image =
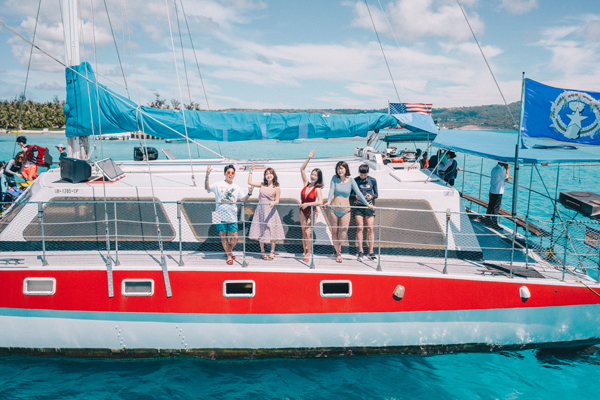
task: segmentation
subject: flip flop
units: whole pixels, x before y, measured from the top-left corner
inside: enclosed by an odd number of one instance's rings
[[[341,263],[342,263],[342,259],[341,255],[338,255],[336,258],[336,262]]]
[[[303,261],[305,262],[309,262],[310,260],[310,255],[304,255]]]
[[[231,259],[229,258],[226,262],[226,264],[231,265],[233,264],[233,259]]]

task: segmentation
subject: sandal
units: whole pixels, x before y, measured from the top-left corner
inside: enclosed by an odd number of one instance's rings
[[[342,263],[342,257],[341,255],[337,255],[336,260],[336,262],[341,263]]]
[[[305,262],[309,262],[310,260],[310,254],[305,254],[303,260]]]
[[[226,264],[231,265],[233,264],[233,259],[229,258],[228,258],[226,262]]]
[[[269,256],[269,260],[273,260],[275,257],[275,253],[273,252],[271,252]]]
[[[263,260],[267,260],[267,261],[269,260],[269,256],[265,253],[262,253],[262,258]]]

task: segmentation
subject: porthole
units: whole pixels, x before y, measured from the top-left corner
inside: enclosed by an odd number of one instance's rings
[[[56,278],[25,278],[23,286],[23,293],[27,295],[51,295],[55,294],[56,290]]]
[[[337,280],[333,281],[321,281],[320,292],[322,297],[350,297],[352,294],[352,285],[350,281]]]
[[[154,281],[151,279],[127,279],[122,281],[122,296],[152,296],[154,293]]]
[[[255,281],[224,281],[223,288],[223,296],[227,298],[232,297],[254,297],[255,293]]]

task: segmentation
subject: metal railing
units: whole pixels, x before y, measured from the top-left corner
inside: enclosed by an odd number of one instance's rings
[[[507,216],[493,216],[471,212],[463,213],[406,208],[381,206],[375,208],[372,217],[363,217],[362,246],[357,243],[358,229],[356,215],[362,215],[366,207],[312,207],[305,227],[300,223],[301,213],[297,200],[284,200],[272,208],[267,204],[251,202],[237,204],[236,234],[226,234],[235,238],[234,252],[241,256],[241,266],[245,267],[261,259],[261,240],[265,253],[272,245],[278,258],[304,263],[310,268],[332,264],[334,244],[339,244],[345,263],[363,247],[365,255],[372,252],[376,259],[361,262],[378,271],[402,263],[439,265],[441,273],[446,274],[459,267],[495,268],[510,277],[524,273],[534,265],[547,269],[578,270],[597,273],[600,260],[598,245],[600,221],[555,221],[528,216],[518,219]],[[80,201],[28,202],[11,203],[0,218],[0,260],[9,256],[10,252],[34,252],[39,254],[43,265],[49,265],[49,255],[79,254],[86,251],[107,252],[112,264],[117,266],[123,263],[123,255],[146,254],[162,251],[169,254],[179,266],[215,264],[215,254],[223,252],[222,237],[212,219],[215,201],[189,200],[177,202],[159,202],[150,200],[135,201],[116,200]],[[340,235],[332,234],[337,220],[329,212],[335,210],[350,212],[339,218]],[[269,214],[273,220],[257,220],[257,207],[262,207],[261,215]],[[368,226],[366,218],[373,218],[372,228]],[[500,228],[492,221],[497,217]],[[258,241],[256,231],[262,235]]]

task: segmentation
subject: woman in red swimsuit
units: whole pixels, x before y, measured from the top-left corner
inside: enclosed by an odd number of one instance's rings
[[[321,170],[317,168],[313,169],[310,175],[310,182],[306,175],[305,169],[311,158],[314,157],[316,151],[314,149],[309,155],[307,159],[301,167],[301,173],[304,187],[301,192],[301,199],[300,220],[302,232],[302,240],[304,251],[304,256],[303,261],[307,263],[310,259],[312,234],[311,229],[311,210],[314,210],[314,222],[316,223],[318,213],[316,205],[323,205],[321,188],[323,187],[323,180]]]

